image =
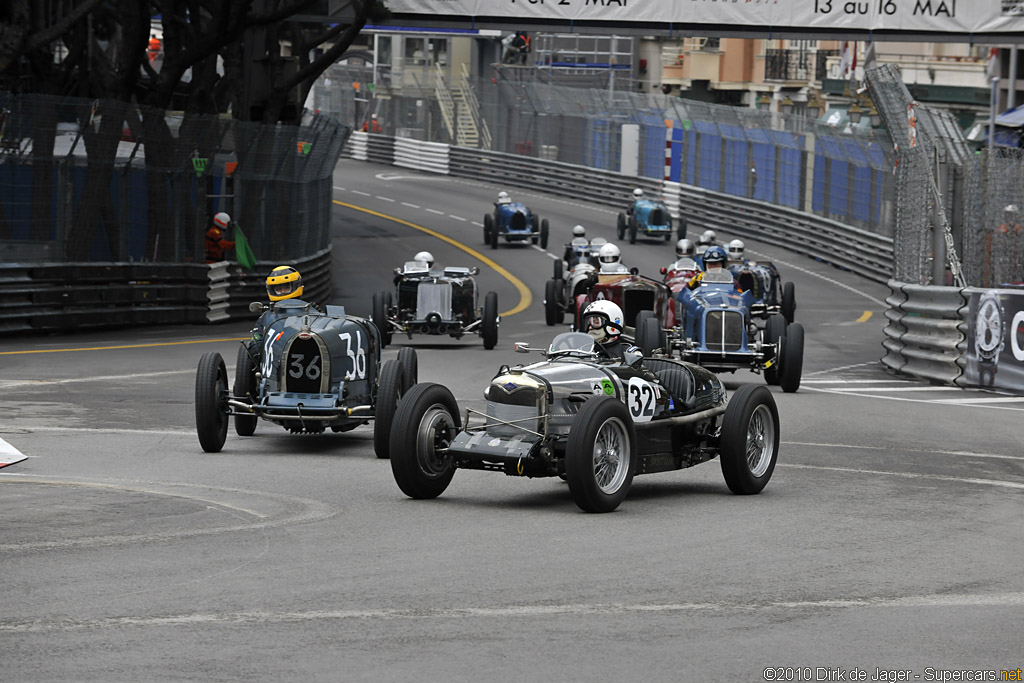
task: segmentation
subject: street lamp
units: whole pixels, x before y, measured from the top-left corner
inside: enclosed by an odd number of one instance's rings
[[[863,111],[859,103],[855,103],[848,109],[848,117],[850,122],[855,125],[859,123],[861,119]]]
[[[785,97],[782,101],[780,105],[780,109],[783,115],[787,115],[791,114],[794,108],[794,103],[789,97]]]
[[[757,108],[760,110],[766,111],[770,110],[772,99],[765,94],[763,94],[757,101]]]
[[[822,110],[822,103],[815,97],[807,103],[806,109],[809,116],[813,119],[817,119]]]
[[[881,117],[877,109],[873,103],[868,112],[870,120],[871,125],[874,129],[881,125]]]

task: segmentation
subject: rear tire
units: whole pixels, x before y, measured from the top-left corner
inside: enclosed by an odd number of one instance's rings
[[[388,300],[390,297],[390,293],[386,291],[381,291],[373,294],[372,301],[372,313],[371,318],[379,331],[382,349],[390,344],[392,340],[392,334],[387,320]]]
[[[540,227],[540,245],[542,249],[546,249],[548,244],[549,236],[549,223],[547,219],[542,219]]]
[[[574,419],[567,446],[565,461],[566,477],[573,499],[582,510],[595,513],[610,512],[616,509],[629,492],[635,469],[636,440],[632,421],[625,405],[615,397],[598,396],[587,401]]]
[[[491,243],[491,235],[494,225],[493,216],[489,213],[484,216],[483,224],[484,244],[486,245]]]
[[[637,234],[638,229],[635,216],[631,217],[629,225],[629,244],[636,244]]]
[[[451,457],[436,451],[448,446],[460,430],[458,406],[452,394],[446,387],[437,384],[425,383],[415,385],[405,396],[398,407],[392,430],[390,446],[392,472],[398,487],[408,496],[415,499],[429,499],[438,497],[451,482],[455,470]]]
[[[796,305],[795,300],[795,285],[791,282],[786,282],[783,286],[781,309],[782,314],[788,323],[794,323]]]
[[[482,333],[484,348],[488,350],[493,349],[497,342],[498,338],[498,328],[499,324],[497,294],[494,292],[488,292],[485,298],[485,302],[483,310]]]
[[[771,478],[777,459],[779,443],[779,418],[776,404],[770,391],[764,386],[748,384],[738,388],[729,401],[723,422],[719,453],[722,472],[729,489],[734,493],[743,495],[756,494],[762,490]]]
[[[564,270],[564,266],[563,262],[560,258],[554,261],[553,272],[553,278],[557,280],[563,278]]]
[[[626,215],[620,212],[617,219],[617,237],[619,241],[622,241],[625,235],[626,225]]]
[[[783,345],[783,360],[780,372],[779,383],[784,392],[792,393],[797,391],[801,382],[804,345],[804,330],[801,324],[793,323],[787,326],[785,338]]]
[[[216,352],[207,352],[200,359],[197,370],[195,386],[195,410],[197,434],[204,452],[220,452],[225,442],[229,423],[227,407],[224,401],[228,391],[227,374],[222,357]]]
[[[258,402],[257,391],[257,383],[255,375],[255,365],[246,344],[241,344],[236,358],[235,373],[232,395],[238,398],[246,397],[252,403]],[[258,419],[257,415],[242,415],[236,414],[233,421],[236,434],[243,436],[251,436],[256,430]]]
[[[651,311],[643,311],[638,314],[636,325],[636,343],[641,349],[644,356],[652,356],[655,349],[664,348],[661,324],[657,317]],[[644,316],[645,312],[650,315]]]
[[[402,365],[405,382],[403,386],[403,390],[408,390],[412,386],[418,382],[418,359],[415,349],[408,347],[404,347],[399,350],[398,357],[398,362]]]
[[[498,234],[499,230],[498,230],[497,226],[492,226],[490,233],[490,244],[492,249],[497,249],[498,247],[499,236]]]
[[[390,455],[390,443],[393,425],[398,403],[406,391],[407,381],[401,362],[397,360],[388,360],[382,366],[376,401],[374,420],[374,451],[378,459],[387,459]]]
[[[559,280],[551,279],[546,282],[545,289],[544,309],[545,311],[545,321],[547,326],[554,326],[562,321],[562,314],[563,310],[558,299],[560,293],[558,287]]]

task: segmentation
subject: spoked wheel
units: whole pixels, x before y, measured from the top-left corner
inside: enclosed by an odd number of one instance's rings
[[[771,478],[777,459],[780,433],[778,411],[772,394],[766,387],[757,385],[743,385],[733,395],[729,401],[723,422],[720,449],[721,468],[726,482],[731,491],[737,494],[755,494],[760,492]]]
[[[766,383],[770,385],[778,385],[780,381],[780,373],[784,364],[783,351],[785,344],[784,339],[787,327],[785,319],[780,314],[772,314],[768,318],[764,331],[763,342],[775,344],[776,354],[771,366],[765,369],[764,373]]]
[[[483,310],[483,319],[481,324],[484,349],[493,349],[497,342],[499,321],[497,295],[495,292],[488,292],[485,298],[485,302]]]
[[[636,441],[631,418],[625,405],[616,398],[601,396],[587,401],[574,420],[568,441],[565,461],[567,481],[574,501],[585,512],[609,512],[616,509],[628,493],[633,478],[635,466]]]
[[[407,389],[407,382],[401,360],[389,360],[382,365],[378,389],[374,419],[374,449],[378,459],[387,459],[390,455],[390,444],[393,424],[399,401]]]
[[[236,358],[235,374],[232,394],[239,398],[246,398],[253,403],[258,402],[257,395],[257,384],[254,363],[249,348],[246,344],[241,344]],[[250,436],[255,432],[258,419],[256,415],[247,415],[235,414],[234,419],[235,432],[241,436]]]
[[[201,357],[197,370],[195,386],[195,409],[197,433],[203,450],[207,452],[219,452],[225,443],[229,419],[226,402],[228,389],[227,374],[222,357],[216,352],[207,352]]]
[[[447,448],[460,430],[457,402],[447,388],[438,384],[424,383],[415,386],[406,394],[400,404],[394,421],[390,445],[392,473],[398,486],[407,496],[417,499],[436,498],[448,487],[455,470],[452,460],[447,454]]]

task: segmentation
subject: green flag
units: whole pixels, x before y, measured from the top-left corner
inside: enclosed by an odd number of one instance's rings
[[[243,232],[239,226],[235,223],[234,227],[235,237],[235,252],[237,262],[244,268],[248,270],[253,270],[255,266],[256,260],[255,256]]]

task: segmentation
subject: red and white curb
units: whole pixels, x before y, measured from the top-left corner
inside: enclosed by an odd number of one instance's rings
[[[23,454],[0,437],[0,468],[2,468],[26,460],[27,456]]]

